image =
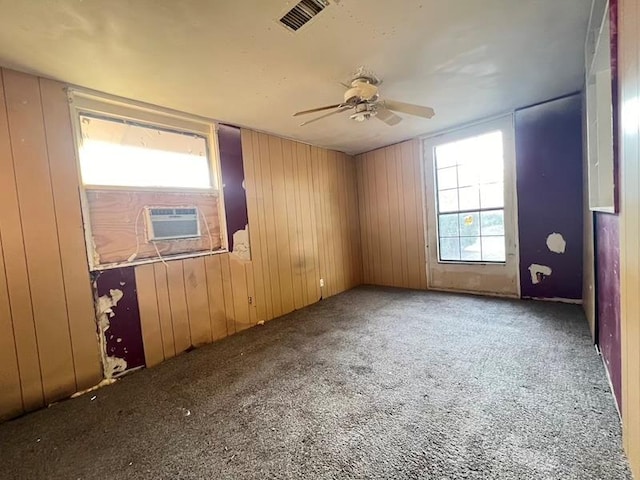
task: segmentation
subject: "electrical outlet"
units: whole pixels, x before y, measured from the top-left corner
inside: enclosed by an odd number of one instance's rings
[[[248,298],[248,302],[250,306],[251,305],[253,304],[253,299],[250,295]]]
[[[321,278],[320,281],[320,287],[323,288],[325,284],[324,281],[325,280]]]

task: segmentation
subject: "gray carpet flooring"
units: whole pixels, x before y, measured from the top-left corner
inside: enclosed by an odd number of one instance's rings
[[[592,346],[583,313],[576,306],[366,287],[361,287],[268,323],[173,359],[157,367],[129,375],[112,386],[0,425],[0,477],[14,479],[545,479],[625,479],[631,477],[621,448],[620,426],[602,365]]]

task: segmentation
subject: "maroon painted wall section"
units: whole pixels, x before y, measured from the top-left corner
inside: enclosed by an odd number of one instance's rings
[[[580,94],[576,94],[516,111],[515,118],[516,158],[521,291],[523,298],[556,298],[578,300],[582,298],[583,212],[582,164],[583,160],[582,125],[582,102]],[[546,246],[547,237],[553,233],[560,233],[566,242],[566,253],[554,253]],[[551,275],[542,277],[538,284],[533,282],[528,268],[533,264],[551,267]]]
[[[621,354],[620,321],[621,317],[620,304],[620,259],[619,236],[619,217],[615,215],[600,214],[595,217],[596,247],[596,273],[598,336],[598,341],[603,358],[608,371],[617,401],[620,408],[622,399],[621,390]]]
[[[236,231],[245,229],[248,224],[246,193],[243,185],[244,177],[243,161],[240,128],[220,124],[218,130],[218,139],[220,154],[221,172],[223,184],[227,229],[229,244],[229,250],[233,252],[233,235]]]
[[[610,378],[619,409],[622,412],[621,369],[621,336],[620,279],[619,216],[595,211],[594,218],[595,252],[597,322],[597,342]],[[610,0],[612,77],[613,125],[614,153],[614,174],[615,188],[614,195],[616,211],[619,211],[619,152],[618,148],[619,128],[619,102],[617,56],[617,10],[618,4],[617,0]]]
[[[111,290],[120,290],[124,294],[116,306],[112,308],[114,315],[109,318],[110,326],[105,333],[107,356],[125,359],[127,363],[126,371],[145,365],[144,351],[142,337],[140,317],[134,271],[133,267],[120,268],[107,270],[95,274],[96,297],[111,296]]]

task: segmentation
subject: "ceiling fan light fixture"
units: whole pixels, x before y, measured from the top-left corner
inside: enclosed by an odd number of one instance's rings
[[[369,110],[367,111],[363,111],[355,113],[350,116],[351,119],[357,122],[363,122],[370,119],[375,116],[378,112]]]

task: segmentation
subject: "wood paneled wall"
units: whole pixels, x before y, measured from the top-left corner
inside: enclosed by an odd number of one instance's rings
[[[415,139],[356,156],[364,283],[370,284],[422,289],[427,289],[424,213],[423,215],[421,159],[419,140]]]
[[[200,346],[225,337],[256,324],[255,313],[250,307],[248,298],[253,296],[252,263],[231,259],[231,254],[219,254],[180,260],[142,265],[135,268],[136,281],[141,320],[146,366],[150,367],[179,354],[194,346]]]
[[[102,378],[94,302],[86,254],[73,135],[64,84],[2,69],[0,77],[0,337],[0,420],[33,410],[97,384]],[[242,261],[232,254],[219,254],[136,266],[135,271],[146,361],[150,367],[193,346],[205,344],[300,308],[360,284],[362,277],[355,160],[346,155],[246,130],[242,132],[252,254],[252,261]]]
[[[621,114],[620,119],[620,171],[621,185],[620,210],[621,232],[620,237],[621,259],[621,325],[622,348],[623,436],[625,449],[635,476],[640,476],[640,122],[638,112],[640,108],[640,6],[638,0],[619,0],[618,51],[618,67]]]
[[[0,81],[0,419],[34,409],[99,383],[102,376],[96,331],[94,307],[86,256],[72,132],[67,100],[62,84],[2,69]]]
[[[346,155],[243,129],[242,139],[252,259],[248,262],[239,260],[232,253],[135,267],[147,367],[152,366],[195,346],[211,342],[255,325],[291,312],[358,285],[362,282],[355,161]],[[324,279],[324,287],[320,288],[320,279]]]

